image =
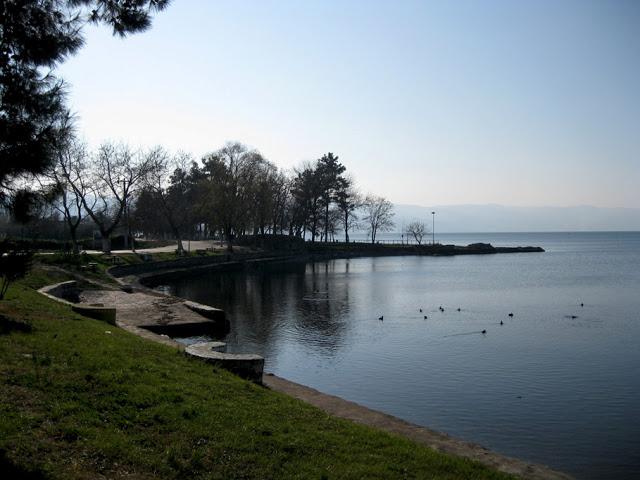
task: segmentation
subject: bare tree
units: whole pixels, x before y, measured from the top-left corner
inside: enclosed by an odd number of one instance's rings
[[[286,221],[285,219],[287,207],[287,204],[290,198],[290,183],[286,175],[281,171],[277,171],[272,180],[272,209],[271,213],[272,233],[276,234],[279,228],[281,234],[284,230]]]
[[[53,196],[52,207],[62,215],[69,230],[73,254],[79,254],[77,231],[84,218],[83,198],[88,192],[77,180],[77,174],[85,169],[88,156],[85,144],[73,141],[67,144],[62,150],[58,151],[54,164],[43,173],[43,178],[50,182],[48,186],[43,185],[42,179],[38,179],[42,187],[50,189],[50,196]],[[73,188],[75,182],[77,189]]]
[[[371,243],[375,243],[376,237],[379,231],[390,231],[394,226],[393,218],[394,214],[393,209],[393,204],[388,200],[383,197],[368,194],[363,203],[364,215],[363,219],[367,226],[369,235],[371,239]]]
[[[181,153],[175,156],[170,155],[159,146],[147,152],[148,174],[145,178],[144,187],[151,195],[157,208],[166,220],[177,243],[177,250],[179,255],[185,253],[182,240],[185,228],[189,226],[192,218],[193,202],[191,197],[193,192],[191,179],[187,167],[189,163],[193,164],[192,158],[187,154]]]
[[[252,218],[254,234],[259,234],[263,236],[270,230],[275,233],[278,220],[277,214],[275,210],[281,206],[284,201],[283,197],[285,180],[276,165],[266,160],[256,165],[259,171],[255,182],[252,189],[253,193],[253,197],[251,209],[253,213],[250,217]]]
[[[414,221],[407,226],[406,229],[407,234],[411,234],[419,245],[421,245],[424,236],[428,231],[424,223],[419,221]]]
[[[206,178],[205,182],[209,189],[208,194],[209,209],[215,210],[213,214],[220,225],[227,242],[227,248],[229,252],[233,251],[233,239],[235,235],[242,234],[246,229],[251,220],[251,212],[255,195],[255,186],[266,162],[260,153],[236,142],[227,144],[222,148],[213,153],[206,156],[203,160],[203,168]]]
[[[354,187],[354,183],[352,179],[348,177],[343,177],[339,181],[340,185],[336,193],[336,203],[338,211],[340,212],[342,227],[345,233],[345,242],[349,243],[349,231],[358,226],[358,217],[355,212],[362,206],[363,202],[361,196]]]
[[[136,190],[142,183],[148,172],[150,163],[148,158],[139,152],[133,152],[127,145],[106,143],[99,147],[97,154],[93,158],[90,170],[78,169],[75,179],[71,184],[76,193],[89,192],[81,197],[84,208],[95,223],[101,235],[103,253],[111,253],[111,243],[110,236],[119,224],[126,213],[127,205]]]

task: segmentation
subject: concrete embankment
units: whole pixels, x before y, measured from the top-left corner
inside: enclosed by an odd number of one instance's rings
[[[463,246],[437,244],[433,245],[399,245],[352,243],[316,243],[306,242],[305,248],[292,251],[269,251],[250,253],[221,254],[212,256],[190,257],[172,260],[115,266],[108,270],[110,274],[127,282],[136,283],[149,287],[154,287],[183,277],[201,274],[211,271],[230,271],[277,263],[320,261],[333,259],[384,256],[435,256],[476,255],[518,253],[530,253],[545,252],[541,247],[524,246],[512,247],[495,247],[489,244],[480,243]]]
[[[144,338],[182,349],[183,345],[175,341],[174,338],[206,335],[210,337],[221,336],[229,331],[229,322],[222,310],[194,302],[148,290],[138,291],[132,288],[118,289],[81,289],[75,281],[68,281],[39,289],[40,293],[52,299],[69,306],[74,311],[82,315],[107,322]],[[261,383],[264,364],[264,358],[258,355],[227,353],[217,348],[214,352],[201,347],[195,350],[186,349],[187,354],[230,371],[254,382]]]
[[[225,342],[202,342],[187,346],[185,350],[186,354],[213,365],[219,366],[234,373],[239,376],[257,383],[262,383],[263,378],[264,360],[262,356],[255,354],[231,354],[225,352],[226,346]]]
[[[102,303],[96,302],[80,303],[80,296],[81,290],[79,289],[75,280],[72,280],[44,287],[39,290],[40,293],[52,299],[70,306],[73,311],[87,317],[106,322],[112,325],[116,325],[116,308],[112,306],[106,306]]]
[[[168,281],[186,276],[198,275],[211,270],[230,271],[245,268],[250,265],[275,262],[304,261],[310,257],[305,254],[292,254],[288,252],[279,253],[225,254],[210,256],[180,258],[172,260],[113,266],[109,270],[109,274],[122,283],[130,283],[152,288]]]
[[[476,243],[465,246],[437,244],[417,245],[401,245],[350,243],[322,243],[316,244],[308,243],[306,249],[309,254],[319,257],[333,256],[333,258],[347,257],[378,256],[443,256],[466,255],[478,255],[512,253],[528,253],[545,252],[541,247],[527,246],[503,247],[495,247],[487,243]]]

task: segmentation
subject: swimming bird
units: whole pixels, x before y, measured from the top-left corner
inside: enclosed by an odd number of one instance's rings
[[[429,318],[425,315],[424,318],[425,320]]]
[[[442,312],[444,312],[444,308],[441,306],[439,306],[439,310]]]
[[[378,320],[383,321],[384,317],[382,316],[381,315],[378,319]]]
[[[571,315],[570,318],[572,319],[576,319],[579,318],[575,315]]]
[[[500,324],[501,325],[505,324],[504,323],[501,319]]]
[[[485,334],[488,332],[486,330],[481,330],[483,331],[480,333]]]
[[[461,310],[461,308],[458,307],[457,310],[459,313]]]
[[[580,306],[583,307],[584,307],[584,303],[581,303]]]
[[[422,308],[420,308],[419,311],[421,314],[423,312]]]
[[[508,315],[509,317],[513,317],[515,315],[513,313],[509,313]]]

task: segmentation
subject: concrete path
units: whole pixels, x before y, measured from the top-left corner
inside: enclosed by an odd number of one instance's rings
[[[113,305],[117,307],[117,321],[132,326],[155,325],[163,325],[181,323],[209,322],[209,320],[194,312],[184,305],[184,300],[175,297],[164,295],[157,296],[146,293],[128,293],[117,290],[85,290],[80,294],[81,303],[102,303],[106,305]]]
[[[191,241],[189,246],[189,241],[183,241],[183,247],[186,251],[205,250],[209,248],[216,250],[226,250],[226,245],[221,246],[219,241],[207,240],[199,240],[197,241]],[[177,242],[170,245],[160,247],[136,249],[136,253],[159,253],[174,252],[177,248]],[[123,250],[112,250],[111,254],[117,254],[134,253],[132,249],[127,249]],[[101,254],[102,250],[84,250],[89,254]]]
[[[148,327],[160,327],[169,325],[173,327],[190,326],[201,324],[205,330],[212,321],[187,307],[184,300],[176,297],[161,294],[155,295],[148,293],[128,293],[118,290],[85,290],[79,296],[82,303],[94,304],[98,303],[107,306],[116,306],[116,325],[139,336],[175,347],[182,348],[181,344],[165,335],[152,332]]]

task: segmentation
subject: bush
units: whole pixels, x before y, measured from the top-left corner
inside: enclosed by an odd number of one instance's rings
[[[2,278],[0,285],[0,300],[2,300],[11,282],[24,277],[29,271],[32,265],[33,253],[29,250],[19,250],[14,247],[9,240],[6,239],[0,243],[0,275]]]

